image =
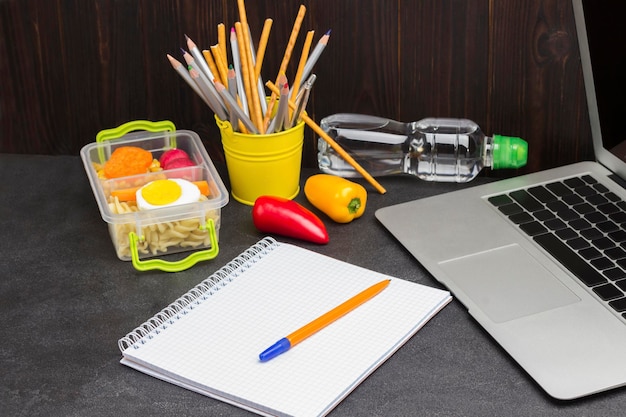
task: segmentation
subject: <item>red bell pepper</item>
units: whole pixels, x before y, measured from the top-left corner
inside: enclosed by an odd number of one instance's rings
[[[267,233],[273,233],[285,236],[313,242],[320,244],[325,244],[329,242],[329,237],[325,226],[321,220],[312,212],[296,202],[285,198],[273,196],[261,196],[256,199],[252,212],[253,222],[256,228],[260,231]]]

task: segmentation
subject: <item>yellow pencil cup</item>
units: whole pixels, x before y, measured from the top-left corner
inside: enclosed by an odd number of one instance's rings
[[[244,204],[253,205],[258,196],[269,195],[293,199],[298,195],[300,188],[300,174],[304,133],[304,121],[288,130],[266,135],[254,134],[244,134],[233,130],[230,122],[221,120],[216,116],[216,121],[221,133],[221,137],[231,186],[231,193],[234,199]]]

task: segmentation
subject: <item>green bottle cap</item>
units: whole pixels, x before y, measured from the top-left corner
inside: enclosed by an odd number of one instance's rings
[[[493,158],[492,165],[492,169],[513,168],[519,168],[527,164],[528,150],[528,143],[519,137],[512,137],[497,135],[493,135],[493,150],[492,154]]]

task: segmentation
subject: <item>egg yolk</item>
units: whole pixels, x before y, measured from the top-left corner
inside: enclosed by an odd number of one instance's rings
[[[172,203],[182,196],[182,189],[176,182],[169,180],[155,180],[141,189],[141,194],[147,203],[154,205],[164,205]]]

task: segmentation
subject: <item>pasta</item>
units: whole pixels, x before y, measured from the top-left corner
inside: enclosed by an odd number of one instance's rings
[[[138,242],[138,253],[145,255],[155,255],[178,251],[210,246],[210,235],[208,231],[201,228],[201,218],[192,218],[168,222],[163,222],[152,224],[142,227],[141,232],[143,239]],[[137,232],[135,223],[125,223],[123,224],[109,224],[112,239],[117,251],[117,255],[122,259],[131,259],[129,232]],[[135,203],[120,202],[117,197],[110,197],[109,208],[113,214],[136,213],[138,209]],[[219,210],[209,210],[205,213],[207,218],[214,218],[216,230],[219,226]],[[201,200],[206,200],[206,196],[201,196]]]

